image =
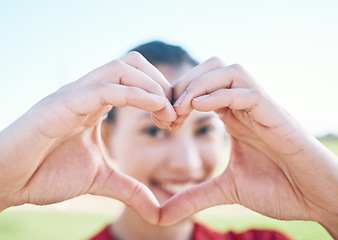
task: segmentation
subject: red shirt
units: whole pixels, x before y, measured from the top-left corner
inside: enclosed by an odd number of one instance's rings
[[[293,239],[280,233],[272,230],[249,230],[242,233],[226,232],[228,233],[220,233],[210,229],[203,225],[198,223],[195,223],[193,235],[193,240],[291,240]],[[111,237],[109,230],[109,225],[103,229],[103,230],[89,240],[116,240],[112,235]]]

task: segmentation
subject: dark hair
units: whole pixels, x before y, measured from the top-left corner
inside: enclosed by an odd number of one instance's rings
[[[184,63],[188,63],[194,66],[200,64],[188,54],[184,49],[179,46],[172,45],[165,43],[161,41],[151,41],[153,42],[146,43],[136,47],[129,52],[136,51],[142,54],[150,63],[154,65],[161,64],[166,64],[175,67],[179,67]]]
[[[174,67],[178,67],[185,63],[192,64],[190,65],[195,66],[199,64],[196,60],[191,57],[184,49],[179,46],[173,45],[168,44],[161,41],[153,41],[138,46],[130,50],[129,52],[135,51],[140,53],[142,55],[153,65],[161,64],[165,64]],[[107,114],[107,121],[113,123],[115,120],[115,107]]]

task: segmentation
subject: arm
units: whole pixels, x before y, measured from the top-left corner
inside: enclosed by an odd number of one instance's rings
[[[131,106],[152,112],[158,126],[163,128],[168,126],[167,120],[172,121],[177,117],[167,98],[171,91],[171,86],[161,74],[139,54],[131,53],[120,59],[116,60],[96,69],[80,79],[63,87],[38,103],[18,120],[0,133],[0,210],[13,206],[29,203],[42,205],[58,202],[84,194],[90,194],[101,195],[118,199],[134,208],[147,220],[154,223],[158,222],[159,207],[157,201],[149,189],[136,180],[113,169],[107,162],[102,151],[100,131],[102,117],[114,106]]]
[[[333,219],[329,219],[322,223],[321,224],[335,240],[336,239],[338,238],[338,220],[335,216]]]

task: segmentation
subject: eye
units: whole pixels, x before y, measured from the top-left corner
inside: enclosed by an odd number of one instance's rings
[[[146,128],[144,131],[144,133],[151,137],[154,137],[161,138],[165,136],[165,134],[164,130],[161,129],[155,126],[153,126]]]
[[[214,128],[213,126],[208,126],[210,125],[202,127],[201,128],[197,130],[196,134],[197,136],[201,136],[206,135],[212,132],[213,132]]]

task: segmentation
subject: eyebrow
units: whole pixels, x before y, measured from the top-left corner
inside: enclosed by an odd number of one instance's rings
[[[141,119],[142,118],[146,118],[146,117],[150,118],[151,114],[150,112],[147,112],[140,114]]]
[[[204,122],[209,120],[210,119],[215,117],[215,115],[211,114],[204,116],[196,120],[196,124],[200,124]],[[142,118],[149,118],[151,117],[151,113],[147,112],[143,113],[139,116]]]
[[[196,123],[199,124],[200,124],[210,119],[216,117],[212,114],[209,114],[209,115],[202,117],[196,120]]]

